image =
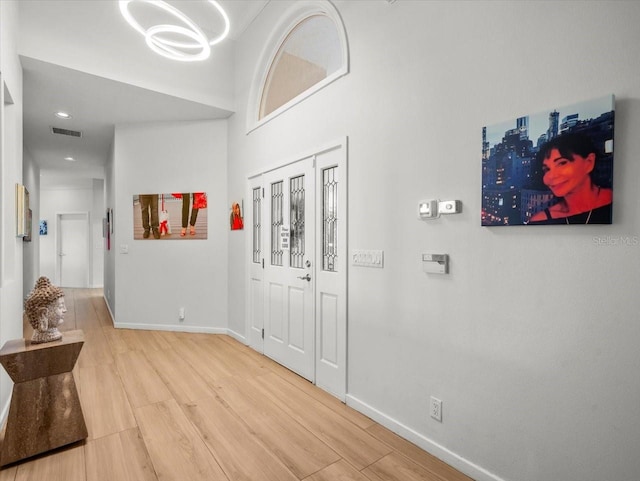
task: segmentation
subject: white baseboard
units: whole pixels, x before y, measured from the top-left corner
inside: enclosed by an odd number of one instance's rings
[[[104,289],[103,291],[103,298],[108,311],[111,318],[113,324],[115,325],[115,318],[113,313],[111,310],[108,300],[104,294]]]
[[[351,395],[347,394],[346,399],[347,404],[402,437],[415,444],[429,453],[477,481],[504,481],[503,479],[457,454],[387,415]]]
[[[200,333],[221,334],[230,334],[229,330],[225,328],[217,328],[179,324],[168,325],[164,324],[123,323],[116,322],[106,297],[103,296],[106,305],[110,316],[115,328],[145,330],[173,331],[182,332]],[[234,337],[238,336],[236,333]]]
[[[146,330],[171,331],[182,332],[198,333],[221,334],[228,334],[228,329],[224,328],[207,327],[203,326],[183,325],[149,324],[133,323],[119,323],[117,322],[113,324],[115,328],[129,329]]]
[[[227,330],[226,334],[245,345],[248,345],[248,341],[246,337],[236,332],[231,329],[227,329]]]

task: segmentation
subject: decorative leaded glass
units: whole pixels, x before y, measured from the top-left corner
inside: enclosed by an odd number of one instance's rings
[[[275,183],[271,184],[271,265],[278,266],[283,266],[283,253],[280,242],[280,231],[283,224],[283,180]]]
[[[290,267],[297,268],[303,268],[304,257],[305,253],[305,200],[304,175],[290,179],[290,229]]]
[[[252,200],[253,212],[253,223],[252,227],[253,245],[253,263],[261,263],[261,191],[261,187],[253,188],[252,194],[253,202]]]
[[[337,272],[337,254],[338,250],[337,241],[337,221],[338,199],[338,190],[337,167],[333,167],[323,170],[323,266],[323,270],[333,272]]]

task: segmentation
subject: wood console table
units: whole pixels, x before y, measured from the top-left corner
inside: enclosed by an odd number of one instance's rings
[[[0,351],[0,362],[14,382],[11,402],[4,435],[0,449],[0,467],[86,438],[88,434],[74,378],[72,372],[84,342],[83,330],[65,331],[61,340],[39,344],[32,344],[24,339],[7,341]]]

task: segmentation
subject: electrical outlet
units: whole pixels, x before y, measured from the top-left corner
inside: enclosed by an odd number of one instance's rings
[[[431,395],[430,402],[430,416],[438,422],[442,422],[442,401],[432,396]]]
[[[179,308],[179,320],[180,322],[184,322],[185,318],[185,309],[186,308],[183,307]]]

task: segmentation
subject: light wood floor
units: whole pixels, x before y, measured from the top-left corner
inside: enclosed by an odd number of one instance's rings
[[[74,372],[89,433],[87,440],[0,470],[0,481],[362,481],[466,481],[470,479],[267,358],[227,336],[113,329],[100,289],[67,289],[66,294],[67,313],[64,330],[83,329],[86,340]],[[27,324],[24,335],[30,337],[30,328]]]

